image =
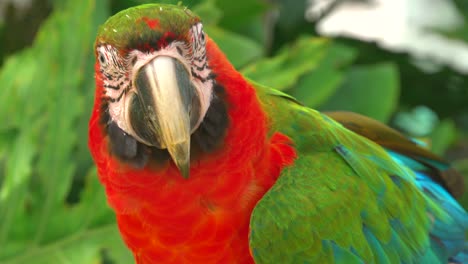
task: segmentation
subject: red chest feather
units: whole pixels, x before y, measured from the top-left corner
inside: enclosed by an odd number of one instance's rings
[[[90,124],[90,147],[98,169],[101,181],[105,187],[110,206],[115,210],[119,227],[125,241],[134,254],[139,263],[253,263],[249,253],[248,238],[250,215],[256,203],[273,184],[284,167],[292,163],[295,157],[295,153],[288,138],[278,133],[267,139],[268,121],[259,104],[253,89],[232,67],[214,44],[209,40],[207,47],[210,66],[217,75],[216,80],[225,87],[230,123],[222,148],[214,152],[195,159],[191,162],[190,178],[184,179],[172,162],[163,167],[147,166],[141,170],[137,170],[120,162],[109,155],[107,139],[99,125],[99,107],[95,107]]]

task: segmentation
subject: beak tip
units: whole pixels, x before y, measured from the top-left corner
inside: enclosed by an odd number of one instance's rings
[[[180,143],[168,146],[168,150],[171,156],[173,161],[180,172],[183,178],[185,179],[189,178],[190,172],[190,140],[187,140]]]
[[[184,179],[188,179],[190,175],[189,164],[185,165],[183,165],[179,167],[179,170],[181,174]]]
[[[190,163],[187,159],[187,161],[176,160],[174,161],[177,168],[181,174],[181,175],[184,179],[188,179],[190,175]]]

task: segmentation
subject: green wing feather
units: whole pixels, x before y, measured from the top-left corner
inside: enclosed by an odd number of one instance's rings
[[[418,162],[422,168],[431,179],[443,186],[446,189],[456,198],[460,198],[464,192],[464,177],[451,167],[447,162],[412,140],[395,130],[379,122],[364,116],[355,113],[347,112],[325,112],[326,115],[331,117],[340,123],[348,129],[377,143],[385,148],[402,154]]]
[[[258,203],[253,212],[251,219],[250,245],[254,259],[258,263],[415,263],[427,257],[430,244],[428,235],[431,224],[428,211],[442,218],[443,213],[418,191],[414,183],[414,174],[409,170],[396,164],[382,148],[373,142],[348,130],[329,117],[299,104],[292,98],[279,92],[255,84],[258,95],[267,113],[276,113],[271,117],[272,130],[281,132],[293,139],[299,157],[294,165],[284,170],[277,182]]]

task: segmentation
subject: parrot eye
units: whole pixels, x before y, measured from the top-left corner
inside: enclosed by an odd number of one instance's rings
[[[100,51],[99,50],[98,59],[99,61],[102,66],[106,66],[107,64],[107,60],[105,55]]]
[[[101,68],[119,69],[124,70],[126,66],[124,61],[122,58],[119,54],[117,49],[110,45],[102,45],[97,48],[97,60],[99,61]]]

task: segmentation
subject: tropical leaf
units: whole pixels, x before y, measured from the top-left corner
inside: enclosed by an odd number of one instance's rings
[[[317,67],[322,58],[325,54],[329,43],[326,39],[322,39],[303,36],[297,40],[294,44],[289,45],[280,50],[275,56],[268,58],[263,58],[253,63],[248,65],[242,69],[243,74],[249,78],[258,82],[277,89],[282,90],[290,88],[297,83],[301,76]]]
[[[345,77],[345,70],[356,56],[356,50],[348,46],[341,44],[338,42],[331,42],[325,54],[318,65],[299,79],[297,85],[286,91],[308,106],[314,108],[318,106],[332,96],[343,82]]]
[[[97,26],[103,22],[108,15],[107,1],[86,0],[82,1],[67,1],[59,5],[54,12],[44,23],[34,42],[33,46],[9,58],[0,73],[3,95],[0,99],[0,116],[3,121],[0,130],[0,161],[2,173],[0,191],[0,256],[0,263],[101,263],[105,253],[117,263],[130,263],[131,257],[118,235],[113,214],[106,204],[103,190],[99,184],[87,149],[87,121],[92,102],[93,82],[92,48]],[[72,189],[78,189],[77,199],[73,202],[68,198]],[[81,182],[82,188],[73,188],[74,182]]]
[[[323,104],[318,108],[325,110],[345,110],[352,111],[363,114],[384,122],[387,122],[397,106],[400,87],[399,84],[399,75],[397,69],[393,63],[381,63],[383,64],[360,66],[356,66],[348,70],[346,75],[346,79],[333,96],[332,96]]]

